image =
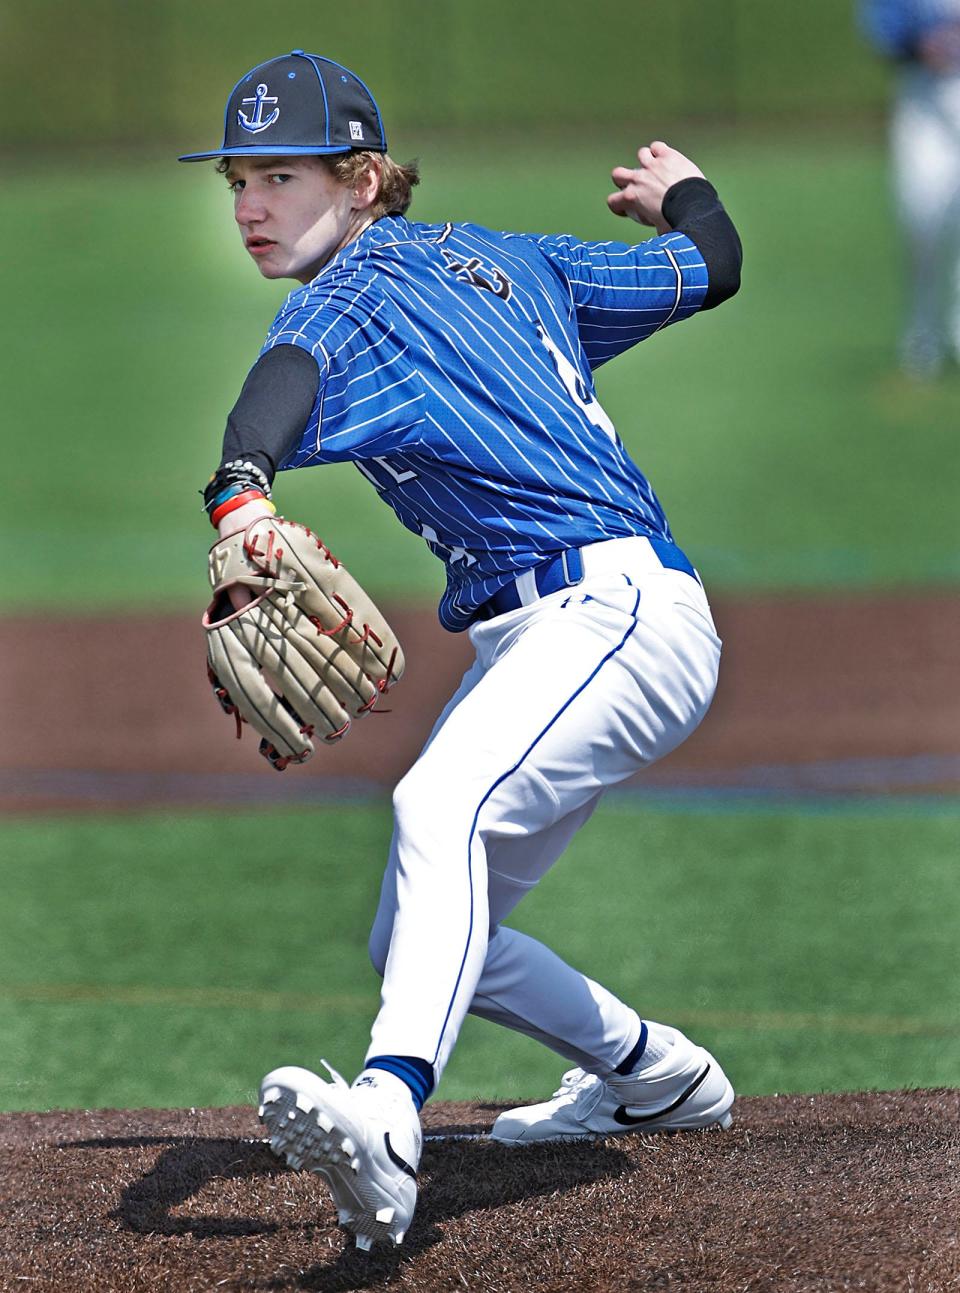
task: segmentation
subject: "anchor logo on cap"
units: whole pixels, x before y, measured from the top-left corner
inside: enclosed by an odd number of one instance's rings
[[[265,119],[263,115],[264,105],[277,104],[278,97],[268,97],[268,86],[264,83],[260,83],[256,88],[255,96],[242,99],[242,105],[252,104],[256,106],[250,116],[246,115],[241,107],[237,112],[239,124],[246,130],[252,133],[259,133],[273,124],[278,118],[280,114],[279,108],[275,107]]]

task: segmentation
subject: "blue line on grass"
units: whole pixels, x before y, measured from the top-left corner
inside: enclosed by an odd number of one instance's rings
[[[781,790],[759,791],[747,788],[711,789],[672,789],[665,787],[654,789],[630,788],[611,790],[604,798],[602,805],[615,810],[712,815],[780,815],[786,812],[808,816],[829,815],[851,815],[885,817],[960,817],[960,796],[939,794],[878,796],[874,793],[851,793],[836,795],[819,792],[801,794]]]
[[[960,807],[960,796],[926,791],[928,787],[960,784],[960,755],[920,755],[894,758],[857,758],[800,764],[760,764],[737,768],[671,772],[668,764],[611,792],[607,800],[668,811],[739,812],[801,811],[810,813],[855,811],[893,815],[953,815]],[[141,771],[66,769],[0,769],[0,796],[29,811],[31,801],[41,805],[53,801],[64,808],[248,805],[254,807],[383,801],[389,789],[373,779],[289,774],[163,773]]]
[[[219,773],[161,773],[122,771],[9,769],[0,771],[0,798],[11,797],[28,805],[31,800],[67,802],[74,801],[78,806],[115,805],[222,804],[321,803],[382,798],[386,792],[384,786],[365,778],[343,778],[325,776],[321,779],[298,779],[273,773],[266,776]]]
[[[960,782],[960,755],[918,755],[914,756],[874,757],[822,760],[805,763],[756,764],[730,768],[671,772],[668,765],[663,771],[663,787],[671,790],[707,789],[757,792],[778,791],[831,794],[899,791],[914,787],[926,787]],[[649,786],[655,790],[661,774],[659,764]],[[641,785],[644,779],[642,774],[633,784]]]

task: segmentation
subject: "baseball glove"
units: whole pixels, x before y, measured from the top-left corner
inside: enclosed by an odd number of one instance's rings
[[[238,739],[245,721],[261,734],[260,751],[278,771],[311,758],[317,740],[338,741],[348,732],[352,719],[370,712],[402,673],[405,662],[397,639],[371,600],[316,535],[303,526],[279,517],[262,517],[241,532],[217,542],[209,553],[209,574],[214,597],[202,620],[206,632],[209,678],[222,709],[236,718]],[[228,589],[245,584],[256,596],[239,610],[233,608]]]

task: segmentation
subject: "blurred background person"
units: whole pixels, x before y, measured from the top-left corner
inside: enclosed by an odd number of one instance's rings
[[[861,0],[861,22],[876,49],[897,63],[897,79],[891,114],[890,137],[893,186],[898,215],[906,242],[908,276],[899,347],[900,365],[909,376],[925,380],[938,376],[946,362],[960,359],[960,0]]]

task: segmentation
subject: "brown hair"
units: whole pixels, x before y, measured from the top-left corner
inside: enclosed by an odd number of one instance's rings
[[[315,155],[312,159],[323,164],[336,180],[347,186],[355,184],[375,158],[379,158],[381,165],[381,178],[377,197],[370,209],[371,217],[376,220],[387,214],[404,214],[411,203],[413,187],[420,182],[418,164],[415,159],[404,165],[398,164],[386,153],[358,150],[354,150],[346,154],[329,156]],[[217,161],[216,170],[223,175],[229,170],[230,158],[222,157]]]
[[[339,181],[349,187],[357,182],[374,158],[379,158],[382,166],[378,195],[370,209],[371,217],[376,220],[387,214],[404,214],[412,201],[412,189],[420,180],[417,160],[412,161],[404,165],[398,164],[386,153],[355,150],[345,155],[325,156],[319,158]]]

